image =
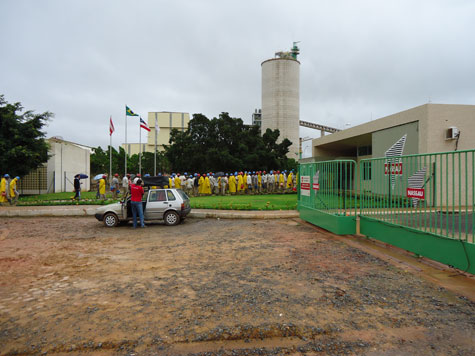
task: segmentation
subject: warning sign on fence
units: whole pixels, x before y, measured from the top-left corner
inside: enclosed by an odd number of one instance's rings
[[[306,196],[310,196],[310,176],[301,176],[300,186],[301,194],[302,195]]]
[[[425,199],[425,193],[423,188],[407,188],[407,197],[410,198]]]
[[[402,163],[394,163],[388,164],[390,163],[385,163],[385,175],[388,175],[389,173],[392,175],[401,175],[403,174],[403,170]]]

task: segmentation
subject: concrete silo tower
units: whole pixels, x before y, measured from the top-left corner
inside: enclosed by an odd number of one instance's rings
[[[280,130],[279,142],[285,138],[289,139],[292,143],[289,149],[288,158],[293,158],[298,160],[299,146],[299,81],[300,63],[297,59],[299,51],[295,41],[293,47],[290,52],[276,52],[276,57],[262,62],[262,134],[267,128]]]

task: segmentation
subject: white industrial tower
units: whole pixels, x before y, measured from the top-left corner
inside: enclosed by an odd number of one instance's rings
[[[262,62],[262,134],[268,128],[273,130],[278,129],[280,130],[279,142],[286,138],[290,140],[292,144],[289,149],[288,158],[299,159],[299,85],[300,62],[296,59],[299,53],[299,49],[295,42],[290,52],[277,52],[274,58]]]

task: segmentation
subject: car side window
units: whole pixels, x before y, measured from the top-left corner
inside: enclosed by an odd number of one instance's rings
[[[164,190],[159,190],[157,191],[152,191],[150,194],[149,202],[166,201],[166,195]]]
[[[171,190],[167,190],[167,192],[168,200],[171,201],[176,200],[176,199],[172,191]]]

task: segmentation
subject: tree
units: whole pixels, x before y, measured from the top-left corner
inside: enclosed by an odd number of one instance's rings
[[[224,112],[217,117],[210,120],[201,114],[194,114],[187,130],[182,132],[177,130],[172,130],[170,137],[170,145],[166,149],[166,155],[173,169],[181,172],[186,171],[200,172],[209,171],[222,171],[226,172],[245,169],[256,170],[284,169],[284,167],[293,165],[286,156],[291,142],[285,138],[281,143],[277,143],[280,134],[278,130],[267,129],[262,137],[257,126],[246,126],[241,119],[230,117],[228,113]]]
[[[12,176],[18,175],[23,176],[36,169],[47,162],[49,145],[45,139],[45,134],[42,130],[48,121],[54,115],[48,111],[41,114],[36,114],[31,111],[26,111],[22,114],[23,108],[20,102],[10,104],[5,100],[3,95],[0,95],[0,166],[4,172],[1,173],[8,173]]]

